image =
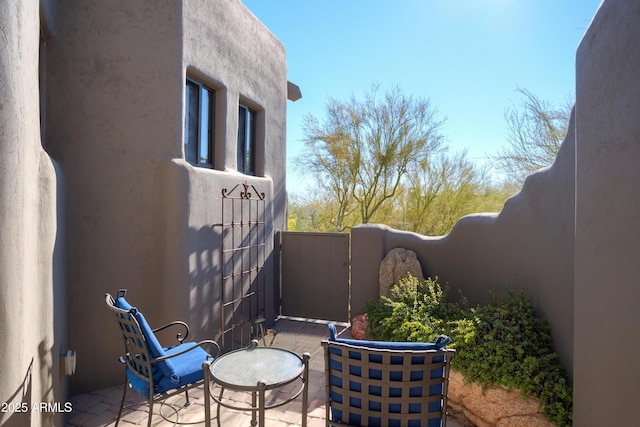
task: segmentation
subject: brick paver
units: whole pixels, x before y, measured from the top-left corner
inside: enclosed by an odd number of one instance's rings
[[[267,345],[288,349],[300,355],[306,352],[310,352],[309,386],[307,427],[325,427],[325,400],[324,357],[320,342],[328,336],[327,323],[315,321],[291,319],[278,319],[274,328],[268,331],[266,339]],[[122,395],[122,386],[115,386],[71,397],[73,410],[66,420],[67,426],[80,427],[110,427],[114,426]],[[185,399],[183,394],[168,399],[164,406],[154,404],[152,425],[160,427],[171,426],[178,415],[178,422],[196,426],[204,426],[204,391],[202,387],[189,391],[190,404],[184,407]],[[296,400],[280,407],[265,412],[266,424],[270,427],[298,427],[301,423],[301,400],[300,396]],[[149,408],[141,397],[134,392],[127,392],[127,404],[139,404],[124,411],[119,426],[127,427],[146,426]],[[222,427],[250,426],[251,417],[249,412],[236,411],[223,407],[220,411],[220,423]],[[225,391],[225,396],[237,403],[250,401],[248,393]],[[270,393],[266,399],[281,399],[296,388],[295,384]],[[350,338],[350,331],[344,327],[338,327],[339,332]],[[448,427],[461,427],[455,420],[449,420]],[[216,407],[212,405],[211,412],[212,416],[216,417]],[[217,425],[217,420],[213,420],[212,425]],[[220,389],[213,389],[214,395]]]

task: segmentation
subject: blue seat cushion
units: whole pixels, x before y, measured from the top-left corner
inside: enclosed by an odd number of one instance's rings
[[[448,336],[441,336],[433,343],[409,342],[368,341],[366,340],[361,340],[338,338],[335,325],[329,323],[329,341],[339,342],[351,345],[375,349],[404,350],[441,350],[452,341]]]
[[[175,367],[174,375],[174,379],[177,379],[177,383],[173,382],[173,388],[200,381],[204,378],[203,373],[202,363],[208,360],[209,356],[208,353],[194,342],[187,342],[176,346],[165,348],[166,355],[174,354],[189,348],[196,347],[185,353],[170,359]]]
[[[202,348],[197,347],[184,354],[158,362],[153,364],[152,371],[154,386],[154,393],[160,393],[186,385],[203,379],[202,364],[207,359],[208,355]],[[124,297],[119,297],[115,299],[115,306],[126,311],[135,317],[145,338],[150,356],[154,359],[160,357],[177,353],[191,347],[195,346],[194,342],[183,343],[179,345],[170,347],[162,347],[142,313],[128,303]],[[133,388],[145,397],[149,397],[149,382],[138,377],[127,368],[127,375]],[[149,374],[140,373],[144,376]]]
[[[172,347],[165,348],[167,355],[174,354],[189,348],[194,347],[192,350],[170,359],[176,368],[172,376],[160,375],[154,372],[154,394],[161,393],[200,381],[204,378],[202,367],[202,363],[207,360],[209,356],[206,351],[199,347],[193,342],[188,342]],[[137,376],[127,367],[127,376],[132,386],[137,392],[146,397],[149,397],[149,382],[144,380]]]

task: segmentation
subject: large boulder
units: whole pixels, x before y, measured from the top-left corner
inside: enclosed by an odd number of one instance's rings
[[[402,279],[410,275],[420,279],[424,278],[421,265],[414,251],[401,248],[396,248],[389,251],[381,263],[379,269],[379,296],[389,296],[391,287]]]
[[[540,409],[538,400],[534,398],[525,399],[519,391],[507,389],[503,387],[492,388],[485,390],[478,384],[467,382],[461,373],[451,370],[449,378],[448,397],[448,406],[455,418],[465,418],[478,427],[554,427],[553,423],[549,422]]]

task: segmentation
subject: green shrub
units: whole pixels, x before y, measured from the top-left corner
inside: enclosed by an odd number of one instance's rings
[[[483,387],[502,386],[520,390],[524,396],[533,396],[539,398],[543,409],[549,420],[560,426],[572,425],[572,389],[554,351],[550,328],[547,322],[536,314],[533,306],[525,290],[508,289],[502,296],[492,294],[489,303],[471,308],[461,294],[458,302],[447,301],[448,287],[442,288],[437,278],[420,280],[410,276],[391,288],[391,296],[367,303],[365,309],[368,315],[368,328],[371,338],[380,340],[426,342],[433,341],[440,334],[449,335],[453,340],[451,347],[458,351],[452,365],[470,381],[480,383]]]

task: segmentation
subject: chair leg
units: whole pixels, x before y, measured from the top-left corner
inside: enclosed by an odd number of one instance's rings
[[[117,427],[123,410],[126,396],[128,388],[128,380],[125,375],[125,380],[123,393],[120,407],[116,421],[115,426],[116,427]]]
[[[148,403],[149,403],[149,415],[148,420],[147,427],[151,427],[151,424],[153,412],[153,396],[150,396]]]
[[[185,394],[186,400],[185,404],[183,406],[185,407],[190,405],[188,390],[185,390]]]

